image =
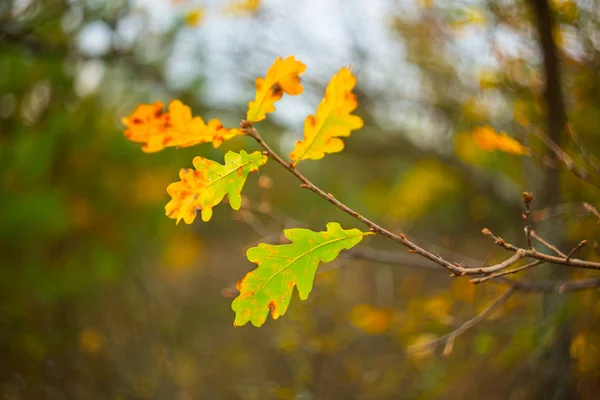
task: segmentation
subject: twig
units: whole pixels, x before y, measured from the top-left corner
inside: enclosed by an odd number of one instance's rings
[[[562,252],[555,246],[549,243],[542,238],[534,231],[531,231],[531,236],[541,244],[545,246],[556,253],[558,255],[562,257],[567,258],[567,255],[566,255]]]
[[[598,218],[598,222],[600,225],[600,214],[596,208],[592,205],[588,203],[583,203],[583,207],[586,208],[584,209]]]
[[[571,138],[573,142],[579,149],[582,156],[586,163],[598,173],[600,173],[600,169],[593,157],[593,156],[588,153],[585,149],[574,130],[571,123],[567,123],[566,128],[567,126],[567,132]]]
[[[411,346],[406,349],[406,353],[412,353],[435,349],[439,346],[445,343],[452,343],[458,336],[487,318],[490,315],[499,307],[507,301],[514,292],[514,288],[511,287],[507,290],[495,300],[485,309],[480,313],[466,322],[456,329],[448,334],[424,344],[415,345]],[[446,350],[445,353],[449,353]]]
[[[471,279],[469,283],[477,284],[502,276],[516,273],[543,263],[543,261],[537,260],[523,266],[513,269],[489,275],[484,277]]]
[[[578,245],[573,248],[566,257],[566,260],[569,260],[573,254],[580,250],[582,248],[587,244],[587,240],[582,240],[582,241],[578,243]]]
[[[561,161],[569,171],[582,180],[587,182],[599,188],[600,186],[595,173],[592,177],[589,172],[579,167],[569,155],[554,141],[542,131],[532,125],[528,125],[529,131],[542,140],[547,147],[556,155],[557,159]]]
[[[526,208],[525,213],[523,217],[525,221],[525,232],[527,244],[529,249],[533,248],[531,240],[531,234],[532,230],[530,222],[530,209],[531,203],[533,199],[533,195],[528,192],[522,192],[523,202]]]

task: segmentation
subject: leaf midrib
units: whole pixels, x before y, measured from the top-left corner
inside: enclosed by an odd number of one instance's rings
[[[365,236],[366,233],[362,232],[358,235],[354,235],[336,239],[323,243],[303,253],[291,261],[276,272],[263,284],[261,288],[256,291],[252,297],[256,297],[268,284],[273,278],[283,271],[288,268],[297,261],[306,255],[311,253],[319,248],[342,240]],[[320,259],[319,262],[323,262]]]
[[[297,161],[299,161],[303,160],[303,158],[309,151],[316,141],[317,137],[323,132],[326,125],[330,117],[334,110],[334,106],[337,104],[334,104],[330,109],[320,128],[319,129],[315,134],[303,153],[299,156]],[[317,110],[315,114],[315,120],[318,113],[318,107]]]

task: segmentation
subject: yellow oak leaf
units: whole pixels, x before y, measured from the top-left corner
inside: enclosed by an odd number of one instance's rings
[[[209,221],[212,216],[212,208],[221,202],[226,194],[232,209],[237,210],[241,207],[241,191],[246,180],[248,173],[258,171],[259,167],[266,163],[268,157],[257,151],[248,155],[243,149],[239,154],[231,151],[225,155],[225,166],[214,161],[198,156],[193,159],[194,170],[184,168],[180,170],[180,181],[172,183],[167,187],[167,192],[173,198],[165,207],[166,214],[169,218],[176,219],[178,224],[182,218],[186,224],[190,224],[194,221],[197,211],[201,210],[202,221]]]
[[[143,143],[142,150],[147,153],[156,152],[168,147],[187,147],[198,144],[211,142],[216,149],[224,141],[242,133],[239,129],[225,129],[219,120],[213,119],[206,124],[201,117],[193,117],[190,108],[178,100],[174,100],[169,103],[168,111],[164,111],[162,102],[158,101],[152,104],[140,104],[130,116],[122,119],[127,128],[124,134],[130,141]]]
[[[315,116],[309,115],[305,121],[303,141],[298,141],[290,157],[296,164],[300,161],[306,159],[316,160],[324,157],[326,153],[340,152],[344,147],[344,142],[338,137],[346,137],[350,135],[351,131],[363,127],[363,122],[361,118],[350,114],[358,105],[356,97],[351,91],[356,83],[356,79],[348,68],[343,67],[331,79],[326,89],[324,97],[318,107]]]
[[[344,147],[344,142],[338,137],[345,136],[350,136],[350,131],[364,126],[361,118],[351,114],[358,104],[356,97],[351,91],[356,84],[356,79],[348,68],[344,67],[332,77],[325,91],[325,96],[319,105],[315,116],[309,115],[304,122],[304,140],[296,142],[296,146],[290,154],[290,158],[297,164],[299,161],[308,159],[317,160],[324,157],[326,153],[335,153],[341,151]]]
[[[275,111],[274,103],[282,98],[284,92],[289,95],[297,95],[303,92],[300,76],[306,69],[306,65],[290,56],[284,60],[280,57],[278,57],[268,71],[265,78],[256,78],[256,95],[255,100],[249,102],[249,106],[246,120],[252,123],[260,121],[266,118],[266,114]]]
[[[482,127],[476,127],[473,132],[473,134],[475,141],[480,148],[487,151],[501,151],[516,155],[521,155],[526,156],[530,154],[530,150],[514,139],[510,137],[504,132],[497,133],[491,126],[484,126]]]

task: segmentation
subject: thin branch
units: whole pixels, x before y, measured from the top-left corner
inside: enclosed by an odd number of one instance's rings
[[[571,123],[567,123],[566,128],[567,126],[567,132],[571,138],[573,142],[578,148],[584,161],[597,173],[600,173],[600,169],[597,162],[593,156],[588,153],[583,145],[579,139],[573,128]]]
[[[558,160],[564,164],[565,168],[573,173],[576,177],[597,187],[600,187],[597,174],[592,174],[588,171],[579,167],[567,152],[565,152],[560,146],[541,130],[531,125],[527,125],[528,130],[544,142],[545,145],[554,153]]]
[[[370,228],[370,230],[401,244],[407,247],[414,252],[440,265],[455,274],[462,275],[463,269],[442,258],[441,256],[433,254],[421,248],[407,239],[403,234],[398,235],[382,227],[363,216],[335,198],[332,194],[326,193],[315,185],[297,170],[285,161],[266,144],[262,139],[255,128],[254,128],[246,121],[242,121],[241,126],[245,133],[257,141],[265,150],[265,154],[269,156],[295,176],[302,182],[301,187],[312,191],[344,212],[350,215]]]
[[[562,252],[555,246],[546,241],[542,238],[534,231],[531,232],[531,237],[533,238],[541,244],[545,246],[549,249],[553,251],[558,255],[564,258],[567,258],[567,255]]]
[[[527,192],[523,192],[522,197],[523,195],[523,202],[525,206],[526,210],[523,216],[525,223],[525,232],[527,244],[529,249],[533,248],[531,240],[531,234],[532,230],[530,222],[530,206],[533,199],[532,194]]]
[[[600,225],[600,214],[596,208],[592,205],[588,203],[583,203],[583,207],[586,208],[584,209],[598,218],[598,222]]]
[[[515,281],[505,277],[500,277],[500,278],[490,281],[511,287],[518,291],[532,293],[557,293],[561,294],[569,292],[575,292],[596,289],[600,289],[600,278],[592,278],[569,281],[549,281],[535,282],[523,280]]]
[[[578,243],[578,245],[573,248],[566,257],[567,260],[569,260],[573,254],[580,250],[582,248],[587,244],[587,240],[582,240],[582,241]]]
[[[515,253],[506,260],[495,265],[486,267],[466,268],[457,263],[452,263],[439,255],[429,252],[406,238],[404,234],[396,234],[371,221],[337,199],[331,194],[324,191],[315,185],[291,164],[286,162],[263,141],[258,132],[248,121],[242,120],[241,125],[243,132],[254,139],[265,151],[263,152],[287,170],[303,183],[299,187],[310,190],[342,211],[351,216],[370,228],[370,231],[377,233],[408,248],[411,253],[415,253],[443,267],[455,276],[474,275],[487,275],[507,268],[513,265],[522,258],[530,258],[553,264],[563,265],[578,268],[600,270],[600,263],[565,257],[557,257],[542,253],[534,249],[522,249],[506,242],[502,238],[494,236],[487,228],[481,232],[494,238],[497,244]]]
[[[477,284],[502,276],[513,274],[538,265],[544,262],[543,261],[537,260],[523,266],[513,269],[489,275],[484,277],[471,279],[469,283]]]
[[[480,313],[466,322],[456,329],[448,334],[427,343],[411,346],[406,349],[406,353],[414,353],[434,349],[445,343],[451,344],[457,337],[484,320],[490,315],[499,307],[505,303],[515,291],[512,287],[508,289],[501,295],[497,298],[485,309]]]

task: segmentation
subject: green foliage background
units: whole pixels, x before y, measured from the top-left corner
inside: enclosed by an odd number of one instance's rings
[[[235,106],[217,109],[205,97],[203,78],[177,85],[168,80],[165,66],[179,32],[196,28],[184,26],[183,17],[159,35],[150,29],[126,49],[113,45],[101,55],[89,55],[78,45],[77,33],[92,22],[103,21],[112,29],[126,16],[145,14],[125,1],[71,2],[53,1],[2,2],[0,10],[0,399],[95,399],[438,398],[531,398],[538,376],[556,372],[537,356],[557,346],[558,332],[568,331],[566,366],[569,394],[591,399],[600,389],[600,297],[593,291],[561,297],[565,305],[550,326],[543,324],[541,296],[519,294],[495,317],[458,338],[449,356],[439,351],[405,355],[406,346],[444,334],[485,307],[503,288],[492,284],[476,286],[415,265],[413,257],[401,266],[343,258],[320,269],[310,299],[301,303],[295,295],[285,316],[260,328],[232,328],[231,294],[236,281],[255,266],[243,257],[246,249],[268,239],[277,241],[284,228],[305,226],[318,231],[329,221],[339,221],[344,228],[357,227],[356,222],[303,189],[283,170],[271,162],[249,180],[244,190],[249,207],[239,213],[219,205],[210,223],[179,224],[165,217],[166,187],[198,155],[220,161],[227,150],[259,149],[249,138],[235,138],[218,149],[207,146],[145,154],[123,137],[121,120],[139,103],[178,98],[191,106],[195,115],[220,118],[231,127],[237,124],[252,93]],[[540,89],[540,58],[504,57],[490,80],[458,79],[458,57],[440,51],[440,44],[460,40],[459,30],[478,23],[461,2],[416,2],[427,11],[408,21],[399,8],[389,29],[406,48],[405,56],[425,82],[417,99],[406,100],[449,126],[431,145],[423,145],[410,130],[391,128],[377,113],[387,95],[358,82],[359,110],[366,126],[347,139],[345,152],[300,166],[303,172],[327,191],[391,229],[401,231],[441,253],[496,260],[505,255],[478,232],[486,226],[510,241],[522,243],[520,191],[533,189],[545,169],[533,162],[504,154],[482,153],[473,148],[468,135],[473,126],[490,123],[541,149],[516,120],[520,117],[543,129],[546,114]],[[570,122],[590,154],[599,154],[600,90],[598,75],[598,10],[580,7],[577,2],[553,1],[553,13],[570,40],[560,56]],[[559,230],[566,248],[584,238],[593,242],[599,231],[594,217],[578,212],[580,201],[600,202],[598,190],[563,172],[560,200],[567,212],[539,223],[540,229]],[[483,2],[478,7],[490,30],[504,24],[527,37],[533,21],[527,2],[518,1],[505,8]],[[261,135],[277,147],[288,128],[268,120],[260,125]],[[85,68],[103,69],[100,85],[86,92],[80,82]],[[277,17],[261,9],[255,14],[235,17],[275,35],[263,21]],[[392,251],[405,252],[380,238],[368,237],[364,245]],[[277,48],[278,55],[261,48],[252,50],[272,60],[291,51]],[[573,57],[567,45],[574,42],[584,50]],[[323,94],[315,80],[311,91],[317,99]],[[597,259],[592,245],[581,256]],[[587,272],[572,272],[569,278],[594,276]],[[356,69],[367,64],[356,51]]]

